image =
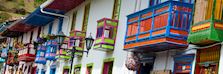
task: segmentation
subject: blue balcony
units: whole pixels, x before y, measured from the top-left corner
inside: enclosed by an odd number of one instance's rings
[[[55,56],[56,58],[56,52],[58,48],[57,41],[55,40],[50,40],[46,42],[46,52],[45,56],[46,60],[56,60]]]
[[[142,52],[147,51],[161,51],[170,49],[183,48],[187,47],[187,38],[189,30],[190,25],[192,20],[193,2],[187,3],[189,2],[183,2],[174,0],[168,0],[168,1],[157,4],[145,9],[134,13],[127,16],[127,29],[125,39],[125,43],[124,50],[131,51],[138,51]]]
[[[46,60],[45,56],[46,50],[46,46],[38,46],[37,51],[35,62],[36,63],[42,64],[46,64]]]

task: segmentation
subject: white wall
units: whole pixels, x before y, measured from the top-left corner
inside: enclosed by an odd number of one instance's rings
[[[135,74],[135,72],[127,70],[127,69],[125,66],[125,61],[127,56],[127,52],[125,51],[123,51],[124,44],[124,40],[126,29],[126,20],[127,20],[126,16],[136,11],[142,10],[148,6],[148,1],[150,0],[140,0],[142,1],[137,0],[130,1],[128,0],[122,0],[121,3],[121,8],[120,13],[118,30],[116,39],[115,50],[112,52],[107,52],[103,51],[95,50],[94,49],[90,50],[88,57],[86,57],[86,53],[84,53],[83,57],[79,58],[75,58],[74,63],[75,61],[74,65],[77,64],[82,64],[81,70],[81,74],[85,74],[86,70],[86,64],[92,63],[94,64],[93,67],[92,74],[101,74],[103,69],[103,60],[107,58],[115,58],[113,68],[113,74]],[[90,33],[92,33],[93,38],[96,38],[97,22],[97,20],[104,18],[111,18],[112,16],[113,10],[114,0],[92,0],[90,6],[90,10],[87,29],[87,35],[85,36],[89,36]],[[83,18],[84,14],[84,10],[85,6],[83,5],[77,9],[77,12],[75,30],[82,30]],[[67,35],[69,35],[70,27],[72,23],[71,22],[73,14],[72,11],[66,14],[66,15],[70,17],[70,19],[64,18],[62,31]],[[55,34],[57,34],[58,26],[58,19],[56,19],[53,23],[52,33]],[[59,66],[56,71],[57,71],[57,74],[61,74],[62,73],[62,69],[64,65],[64,63],[62,62],[60,62]],[[49,74],[50,72],[50,65],[53,62],[47,61],[46,67],[46,74]],[[44,34],[48,34],[49,24],[41,28]],[[24,34],[24,39],[29,38],[28,33],[26,34]],[[138,1],[138,4],[134,2],[137,1]],[[35,36],[37,32],[35,30]]]
[[[221,74],[223,74],[223,45],[221,45],[220,56],[219,65],[219,69],[218,73]]]
[[[175,55],[175,51],[173,51],[169,50],[171,51],[167,51],[157,52],[156,54],[156,58],[154,63],[154,67],[153,70],[169,70],[173,71],[174,64],[173,55]]]
[[[75,25],[76,23],[75,28],[75,30],[77,30],[81,31],[82,30],[82,26],[83,22],[81,21],[83,21],[84,11],[85,6],[81,6],[77,11],[76,20]]]
[[[85,74],[86,70],[86,64],[90,63],[94,63],[93,69],[92,72],[94,74],[100,74],[102,71],[103,64],[103,60],[106,58],[110,58],[115,57],[113,69],[113,74],[129,74],[134,73],[136,72],[129,71],[125,66],[125,60],[127,55],[127,51],[123,51],[124,44],[124,40],[126,25],[126,20],[127,20],[126,16],[134,12],[135,7],[135,3],[131,1],[127,0],[122,0],[120,16],[119,22],[118,31],[116,39],[115,50],[112,52],[107,52],[95,50],[90,50],[88,57],[87,58],[85,53],[82,58],[76,58],[74,64],[82,64],[81,73],[81,74]],[[88,22],[87,35],[85,36],[89,36],[90,33],[92,33],[92,35],[95,39],[96,35],[97,25],[97,20],[98,20],[105,17],[107,18],[111,18],[112,16],[114,1],[112,0],[94,0],[91,2],[89,18]],[[81,30],[83,21],[84,6],[80,8],[77,13],[77,17],[75,29],[77,30]],[[149,3],[144,3],[142,2],[146,2],[141,0],[142,4],[140,8],[138,9],[143,9],[148,6],[146,5]]]
[[[110,18],[111,18],[112,14],[112,10],[111,10],[113,7],[113,0],[93,0],[90,5],[90,10],[87,29],[87,35],[85,36],[89,36],[90,32],[91,32],[94,39],[96,36],[97,24],[97,20],[98,20],[105,17]],[[86,64],[90,63],[94,63],[93,69],[92,72],[94,74],[100,74],[102,71],[103,59],[105,58],[112,57],[111,54],[107,54],[106,52],[94,50],[90,50],[88,57],[87,58],[85,53],[83,57],[82,56],[82,60],[81,62],[77,62],[77,63],[81,63],[82,64],[81,73],[81,74],[85,74],[86,70]],[[79,22],[81,21],[76,21]]]

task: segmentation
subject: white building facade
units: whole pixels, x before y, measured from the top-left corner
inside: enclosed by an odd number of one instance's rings
[[[26,32],[21,36],[18,37],[18,41],[22,41],[25,44],[36,40],[40,33],[43,34],[53,34],[57,35],[58,31],[62,31],[66,36],[70,36],[70,32],[75,30],[87,32],[85,33],[85,37],[87,37],[91,34],[94,39],[96,39],[98,32],[97,34],[98,25],[97,21],[103,18],[107,18],[115,20],[118,20],[118,24],[117,31],[115,39],[114,48],[112,51],[105,51],[99,50],[94,48],[94,44],[87,56],[87,53],[83,53],[81,57],[76,55],[73,61],[74,61],[72,66],[71,74],[150,74],[148,73],[142,73],[135,71],[128,70],[126,67],[126,63],[129,51],[124,51],[124,45],[127,28],[127,17],[128,15],[139,11],[149,7],[150,0],[86,0],[76,7],[66,13],[61,17],[60,15],[47,25],[40,27],[34,28],[33,30]],[[38,73],[39,74],[70,74],[70,68],[71,64],[70,60],[60,59],[54,60],[46,60],[46,64],[34,63],[34,61],[30,62],[26,62],[20,61],[18,68],[23,67],[23,73],[26,74]],[[154,63],[152,67],[151,71],[168,71],[173,72],[174,68],[174,57],[178,51],[174,49],[160,52],[155,52],[155,56]],[[196,50],[189,50],[183,53],[187,54],[196,54]],[[192,73],[195,67],[195,61],[193,61]],[[86,50],[85,43],[84,45],[84,50]],[[26,65],[31,68],[25,68]],[[45,3],[52,1],[50,0]],[[15,37],[11,39],[16,39]],[[8,71],[5,72],[8,74]]]

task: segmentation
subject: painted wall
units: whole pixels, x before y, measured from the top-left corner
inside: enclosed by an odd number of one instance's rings
[[[142,10],[148,6],[148,0],[146,0],[140,1],[136,3],[128,0],[122,0],[120,16],[119,21],[118,31],[116,40],[115,49],[113,52],[109,52],[99,51],[94,49],[90,50],[88,57],[86,57],[86,53],[84,53],[83,57],[75,58],[74,61],[74,65],[78,64],[82,64],[81,70],[81,74],[85,74],[86,70],[86,64],[92,63],[94,64],[92,72],[94,74],[98,74],[102,73],[103,61],[104,59],[109,58],[115,58],[114,63],[113,70],[113,74],[133,74],[136,72],[129,71],[125,66],[125,60],[127,56],[127,52],[123,50],[124,39],[126,28],[126,20],[127,20],[126,16],[136,11]],[[112,16],[114,0],[92,0],[90,6],[90,10],[88,22],[87,35],[88,37],[91,32],[94,39],[96,36],[97,24],[97,20],[98,20],[105,17],[107,18],[111,18]],[[77,13],[75,25],[75,30],[82,30],[83,18],[84,14],[84,10],[85,6],[83,5],[82,5],[77,9]],[[67,35],[69,35],[70,25],[71,27],[71,21],[69,22],[67,18],[65,18],[63,22],[63,32]],[[59,66],[57,68],[57,74],[60,74],[64,71],[61,71],[64,65],[67,65],[64,63],[63,65],[63,62],[60,62]],[[53,27],[53,31],[54,35],[57,29],[58,21],[55,21]],[[73,13],[72,12],[76,10],[74,10],[70,12],[66,14],[66,15],[71,18],[69,20],[72,20]],[[49,65],[52,64],[48,61],[46,65],[47,66],[47,72],[45,73],[49,73]]]
[[[156,54],[156,58],[154,63],[154,67],[153,70],[169,70],[173,71],[174,64],[173,57],[172,57],[175,53],[175,51],[164,51],[160,52],[157,52]]]
[[[81,73],[81,74],[85,74],[86,70],[86,64],[90,63],[94,63],[93,69],[92,72],[94,74],[98,74],[102,73],[103,61],[104,59],[113,57],[114,59],[115,57],[113,69],[113,74],[128,74],[135,73],[130,71],[125,67],[125,60],[127,56],[127,52],[122,50],[123,48],[124,40],[126,25],[126,20],[127,20],[126,16],[134,12],[136,3],[126,0],[122,0],[122,4],[121,9],[119,21],[118,31],[116,41],[115,48],[114,52],[107,52],[95,50],[96,49],[90,50],[88,57],[84,57],[86,56],[86,54],[81,58],[76,58],[75,61],[76,61],[75,64],[82,64]],[[96,36],[97,23],[96,21],[100,19],[105,17],[107,18],[111,18],[112,16],[112,12],[114,1],[112,0],[93,0],[91,3],[89,18],[88,22],[87,37],[91,32],[94,39]],[[76,30],[81,30],[82,26],[84,7],[81,7],[78,11],[77,15],[76,26]],[[148,6],[147,5],[147,4],[142,2],[148,1],[146,0],[144,1],[142,1],[141,6],[138,10],[143,9]],[[123,56],[120,56],[121,55]]]
[[[147,8],[149,0],[135,0],[131,1],[127,0],[121,0],[121,5],[119,21],[118,31],[116,39],[115,50],[112,52],[106,52],[93,49],[90,50],[88,57],[86,57],[86,53],[84,53],[83,57],[75,58],[74,61],[74,65],[78,64],[82,64],[81,70],[81,74],[85,74],[86,70],[86,64],[92,63],[94,64],[92,72],[92,74],[101,74],[103,69],[103,60],[107,58],[115,58],[113,66],[113,74],[135,74],[135,72],[127,70],[125,66],[125,61],[127,57],[127,52],[123,50],[124,39],[126,30],[126,23],[127,19],[126,16],[137,11]],[[88,37],[91,32],[94,39],[95,37],[96,39],[97,21],[98,20],[105,17],[107,18],[111,18],[113,10],[114,0],[92,0],[90,6],[90,10],[88,22],[87,35]],[[164,65],[166,65],[166,69],[173,70],[173,59],[172,55],[175,54],[175,51],[169,51],[168,57],[166,57],[167,53],[167,51],[163,51],[165,52],[161,52],[157,53],[157,55],[154,66],[154,70],[163,70],[165,69]],[[85,5],[82,5],[78,7],[76,21],[75,30],[81,30],[82,28],[84,12]],[[66,14],[69,18],[64,18],[63,23],[63,27],[62,31],[68,36],[69,34],[73,13],[71,13],[75,10],[72,10],[72,11]],[[68,64],[61,60],[58,65],[59,65],[56,70],[56,74],[62,74],[63,66]],[[52,61],[47,61],[47,63],[45,66],[39,65],[36,66],[41,66],[37,68],[45,68],[46,70],[46,74],[50,74],[50,66],[52,63]],[[58,19],[56,19],[53,23],[52,33],[57,35],[58,25]],[[43,30],[42,30],[44,34],[48,34],[49,25],[42,27]],[[31,32],[29,32],[25,34],[24,35],[24,39],[25,39],[29,38],[29,34]],[[35,30],[35,36],[37,32]],[[23,41],[27,42],[26,40]]]

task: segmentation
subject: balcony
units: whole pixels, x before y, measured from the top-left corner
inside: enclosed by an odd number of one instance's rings
[[[140,11],[134,13],[127,16],[127,33],[126,31],[124,50],[131,51],[141,52],[148,51],[148,52],[152,51],[157,52],[155,51],[160,51],[172,49],[184,48],[188,46],[187,43],[187,38],[190,25],[190,24],[192,20],[192,14],[193,4],[170,0],[150,7]]]
[[[26,44],[25,48],[19,49],[18,57],[18,61],[22,61],[29,62],[34,61],[36,56],[35,53],[34,45],[29,43],[27,44]]]
[[[16,50],[12,49],[10,49],[8,53],[8,55],[7,59],[6,64],[10,66],[17,65],[19,64],[18,59],[18,55],[17,57],[18,52]]]
[[[97,21],[98,22],[97,29],[97,34],[95,42],[94,49],[104,51],[113,51],[114,49],[115,42],[116,36],[118,25],[118,20],[115,20],[107,18],[103,18]]]
[[[223,40],[223,29],[222,12],[222,6],[223,6],[219,0],[214,1],[212,0],[207,0],[209,1],[203,0],[196,2],[194,17],[194,22],[192,26],[191,25],[191,30],[189,35],[188,38],[188,42],[197,45],[205,45],[212,44],[218,42],[222,42]]]
[[[55,60],[56,58],[55,59],[56,55],[56,51],[58,47],[57,41],[55,40],[50,40],[46,42],[46,52],[45,56],[46,60]]]
[[[59,59],[70,59],[71,57],[70,53],[71,55],[71,53],[66,51],[66,49],[60,49],[60,50],[57,54],[56,58]]]
[[[84,42],[83,42],[86,35],[86,32],[78,31],[79,30],[75,30],[73,31],[72,32],[71,30],[69,39],[68,44],[68,48],[71,49],[73,48],[74,45],[76,47],[76,50],[80,50],[80,51],[84,50]],[[84,55],[83,54],[82,52],[75,52],[75,55],[80,56]],[[73,39],[77,39],[75,45],[73,44],[75,43],[71,40]]]
[[[37,51],[35,62],[36,63],[42,64],[46,64],[45,51],[46,53],[46,46],[38,46]]]
[[[57,50],[56,57],[58,59],[66,59],[67,60],[71,58],[71,52],[69,52],[70,48],[69,50],[68,47],[69,38],[65,38],[64,43],[63,45],[62,43],[60,50]]]

